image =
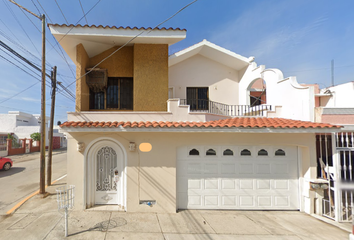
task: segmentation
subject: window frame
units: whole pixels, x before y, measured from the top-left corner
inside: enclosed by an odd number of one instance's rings
[[[114,110],[118,111],[123,110],[123,111],[130,110],[134,110],[134,79],[131,77],[108,77],[107,83],[107,87],[104,92],[95,92],[91,89],[89,89],[89,110]],[[97,104],[96,103],[96,99],[91,99],[93,98],[92,96],[98,94],[103,94],[103,100],[102,98],[103,103],[103,107],[101,104],[98,108],[92,107]],[[117,96],[117,103],[108,103],[109,94],[116,94]],[[126,103],[122,103],[123,96],[122,98],[123,92],[127,91],[128,88],[129,90],[129,95],[127,100]],[[122,86],[127,79],[129,81],[129,86],[123,87],[124,91],[122,90]],[[110,86],[117,86],[117,89],[115,90],[110,91],[109,88]],[[118,83],[116,85],[114,84],[110,85],[110,82],[114,81],[115,79]],[[117,108],[113,107],[108,107],[108,104],[110,105],[117,104]],[[127,106],[125,105],[129,105],[128,107],[124,107],[122,106]]]

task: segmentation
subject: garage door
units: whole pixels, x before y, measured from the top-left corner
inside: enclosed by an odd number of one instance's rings
[[[272,210],[283,209],[292,210],[299,209],[298,184],[298,171],[297,148],[280,146],[276,147],[254,146],[216,146],[192,146],[188,147],[179,148],[177,152],[177,203],[178,209],[267,209]]]

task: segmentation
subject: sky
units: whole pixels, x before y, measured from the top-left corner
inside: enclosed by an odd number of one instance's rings
[[[354,22],[353,17],[354,1],[350,0],[198,0],[189,6],[161,26],[187,29],[187,38],[171,46],[169,52],[173,54],[205,39],[213,43],[246,57],[254,56],[257,64],[282,70],[284,77],[296,76],[299,83],[311,84],[318,83],[321,89],[332,85],[331,61],[334,62],[333,78],[336,85],[354,80]],[[135,27],[155,27],[194,0],[14,0],[19,4],[38,15],[45,14],[48,23]],[[39,115],[41,111],[41,95],[40,72],[16,61],[9,52],[0,46],[0,113],[11,111],[20,111]],[[41,21],[32,15],[25,12],[7,0],[0,0],[0,40],[24,57],[40,67],[42,43],[41,34]],[[48,75],[53,66],[57,66],[57,80],[69,89],[71,93],[75,94],[75,69],[74,64],[53,37],[46,27],[46,66]],[[67,112],[75,111],[74,99],[60,87],[56,96],[54,123],[67,121]],[[50,116],[51,96],[50,83],[46,88],[46,116]]]

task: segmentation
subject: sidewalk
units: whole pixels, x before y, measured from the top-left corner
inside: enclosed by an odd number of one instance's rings
[[[69,239],[171,239],[184,239],[188,240],[199,239],[285,239],[293,240],[300,239],[349,239],[349,232],[343,230],[307,215],[296,211],[220,211],[186,210],[175,214],[135,213],[75,209],[74,211],[69,211]],[[46,189],[50,195],[43,199],[39,194],[26,201],[14,214],[7,216],[0,216],[0,239],[64,239],[64,219],[62,214],[57,211],[56,193],[55,189],[66,184],[66,177]]]

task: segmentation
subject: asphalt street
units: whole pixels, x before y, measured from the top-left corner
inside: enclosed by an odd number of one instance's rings
[[[14,162],[14,166],[10,170],[6,171],[0,170],[0,215],[3,215],[21,200],[39,189],[40,169],[40,162],[39,153],[33,153],[29,154],[9,156]],[[53,151],[52,180],[54,180],[66,174],[66,149],[59,150]],[[47,160],[47,154],[46,156],[46,162]]]

